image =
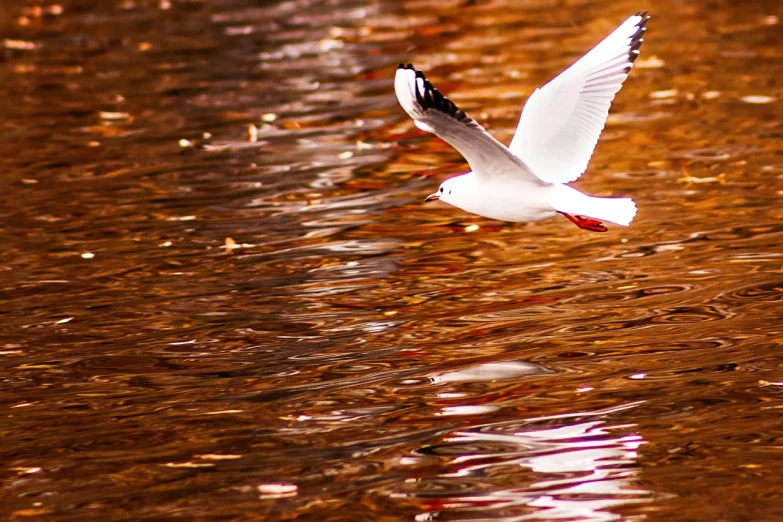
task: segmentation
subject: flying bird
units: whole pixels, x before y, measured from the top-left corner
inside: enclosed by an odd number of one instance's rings
[[[400,104],[419,129],[439,136],[463,155],[473,171],[446,179],[425,201],[440,200],[474,214],[510,222],[539,221],[560,214],[582,229],[600,232],[608,230],[602,220],[627,227],[636,215],[636,206],[631,198],[610,198],[589,196],[566,184],[579,178],[585,170],[606,122],[611,103],[637,58],[649,18],[645,11],[633,15],[565,71],[544,86],[535,90],[525,103],[515,135],[508,147],[499,142],[478,123],[432,86],[423,73],[410,65],[400,65],[395,75],[395,92]]]

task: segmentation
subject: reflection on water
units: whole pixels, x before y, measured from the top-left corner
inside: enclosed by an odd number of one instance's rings
[[[441,141],[416,131],[393,97],[392,76],[399,62],[412,62],[501,140],[509,141],[525,97],[641,6],[626,1],[553,7],[549,1],[415,2],[339,0],[62,2],[0,2],[0,217],[2,313],[0,352],[3,422],[1,518],[177,520],[642,520],[781,519],[780,329],[783,163],[780,158],[781,5],[773,0],[741,4],[666,0],[655,8],[641,58],[619,96],[582,188],[593,194],[632,195],[641,209],[632,227],[594,235],[557,221],[515,225],[482,219],[445,206],[424,207],[421,200],[447,176],[466,169],[459,155]]]
[[[504,361],[502,362],[491,362],[463,368],[454,371],[444,372],[430,377],[432,383],[435,384],[451,382],[476,382],[502,380],[513,380],[528,375],[539,375],[551,372],[542,366],[520,361]]]
[[[598,521],[617,520],[621,518],[610,508],[649,501],[652,492],[642,488],[639,482],[638,449],[644,442],[639,434],[632,431],[630,425],[610,425],[604,420],[590,420],[596,418],[611,418],[612,413],[637,406],[630,404],[606,410],[483,425],[445,437],[443,444],[422,447],[417,452],[421,456],[404,459],[403,464],[410,466],[427,464],[427,459],[437,459],[440,473],[407,480],[401,498],[413,498],[428,511],[416,515],[416,520],[571,520]]]

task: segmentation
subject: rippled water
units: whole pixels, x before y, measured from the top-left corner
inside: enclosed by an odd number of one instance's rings
[[[783,395],[781,305],[783,294],[783,210],[781,4],[775,0],[661,3],[514,1],[438,2],[352,1],[64,0],[54,5],[4,1],[0,6],[0,240],[2,432],[0,514],[10,520],[683,520],[770,521],[783,519]],[[599,234],[579,230],[562,218],[531,224],[502,224],[422,201],[443,179],[466,168],[458,154],[436,138],[418,133],[395,101],[391,79],[398,62],[414,62],[443,91],[503,140],[510,140],[524,99],[633,12],[647,7],[653,16],[640,60],[627,81],[581,187],[595,194],[631,195],[641,208],[634,225]]]

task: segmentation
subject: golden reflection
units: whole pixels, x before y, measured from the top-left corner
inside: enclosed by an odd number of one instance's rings
[[[13,520],[45,515],[47,522],[82,520],[432,520],[725,520],[738,513],[748,521],[781,519],[780,357],[783,161],[780,154],[783,63],[780,1],[663,0],[659,3],[532,0],[383,0],[15,1],[0,1],[0,216],[2,319],[0,347],[3,399],[4,512]],[[581,188],[599,194],[635,194],[641,208],[633,228],[591,236],[567,231],[568,223],[505,224],[421,204],[421,194],[467,166],[457,152],[417,131],[393,98],[393,73],[400,60],[416,62],[506,144],[526,98],[613,28],[618,18],[649,6],[654,17],[644,52],[614,108]]]

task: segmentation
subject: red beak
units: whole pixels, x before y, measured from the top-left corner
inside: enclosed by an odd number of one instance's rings
[[[436,193],[435,193],[426,197],[425,202],[427,202],[436,201],[440,199],[440,196]]]

